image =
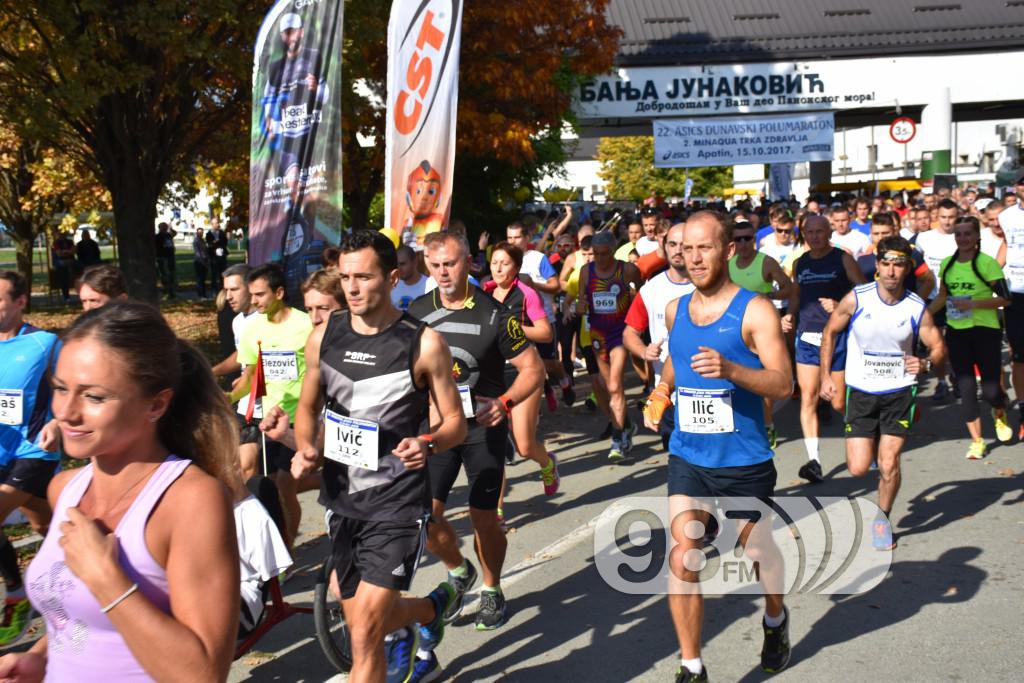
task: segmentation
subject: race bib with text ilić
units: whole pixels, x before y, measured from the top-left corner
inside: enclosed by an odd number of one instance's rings
[[[299,379],[297,355],[295,351],[262,351],[264,375],[266,381],[294,381]]]
[[[703,390],[680,387],[676,391],[677,427],[680,431],[699,434],[729,433],[735,431],[733,414],[731,389],[711,390]]]
[[[379,462],[379,452],[378,448],[379,426],[376,422],[343,416],[330,410],[326,410],[324,416],[325,435],[324,456],[329,459],[348,466],[377,471]]]

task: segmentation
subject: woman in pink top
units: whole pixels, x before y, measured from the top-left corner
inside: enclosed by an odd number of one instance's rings
[[[206,362],[193,347],[178,340],[158,311],[140,302],[112,303],[81,316],[67,333],[53,379],[53,410],[68,455],[91,459],[90,465],[57,474],[47,492],[54,514],[48,534],[26,573],[29,599],[46,621],[46,634],[28,652],[0,657],[0,680],[31,681],[225,681],[232,661],[239,615],[239,562],[228,487],[237,487],[237,435],[234,418]]]
[[[493,248],[490,267],[493,279],[485,284],[484,289],[496,299],[510,308],[521,321],[526,338],[535,343],[550,342],[553,338],[553,330],[535,290],[519,281],[519,271],[522,265],[523,251],[507,242],[501,242]],[[528,398],[513,406],[509,415],[510,426],[517,450],[523,457],[533,460],[540,467],[545,494],[550,496],[556,493],[560,484],[556,459],[537,439],[536,430],[542,392],[539,390]],[[504,483],[497,511],[499,519],[503,520]]]

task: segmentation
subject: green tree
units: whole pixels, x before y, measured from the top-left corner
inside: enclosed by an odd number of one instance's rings
[[[37,237],[49,229],[52,237],[61,224],[56,218],[61,213],[74,217],[81,212],[106,208],[109,204],[109,196],[86,168],[78,164],[64,152],[45,146],[41,141],[31,141],[20,137],[6,121],[0,119],[0,222],[4,223],[15,246],[17,270],[31,283],[33,274],[32,249]]]
[[[191,175],[193,162],[217,133],[249,106],[253,41],[267,4],[250,0],[157,0],[150,2],[51,0],[40,3],[0,0],[0,106],[24,139],[39,140],[56,149],[65,149],[102,181],[111,196],[120,261],[133,297],[156,300],[154,229],[157,199],[168,182]]]
[[[723,190],[732,185],[732,168],[719,166],[686,169],[678,168],[665,169],[654,167],[654,144],[652,136],[630,136],[625,137],[601,138],[597,150],[597,158],[601,165],[599,175],[607,184],[607,193],[610,198],[642,200],[652,194],[665,197],[673,196],[682,197],[685,193],[685,181],[687,177],[694,181],[692,196],[721,195]]]

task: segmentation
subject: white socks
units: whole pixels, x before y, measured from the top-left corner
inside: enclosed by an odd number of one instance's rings
[[[820,463],[819,450],[819,440],[816,436],[812,438],[805,438],[803,439],[808,458],[809,459]]]
[[[702,659],[699,657],[694,659],[687,659],[681,658],[681,666],[694,674],[700,674],[703,668]]]

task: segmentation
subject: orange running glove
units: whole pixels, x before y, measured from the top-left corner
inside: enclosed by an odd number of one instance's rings
[[[648,398],[646,403],[643,409],[643,413],[648,422],[652,424],[659,424],[665,411],[673,405],[670,396],[671,389],[666,383],[662,382],[657,385]]]

